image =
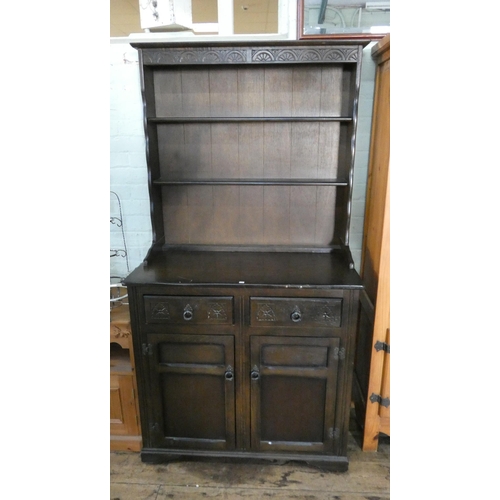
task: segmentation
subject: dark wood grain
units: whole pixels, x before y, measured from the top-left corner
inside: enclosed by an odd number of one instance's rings
[[[154,240],[146,259],[125,280],[129,295],[144,447],[140,456],[144,462],[189,457],[305,460],[336,470],[347,471],[347,442],[358,298],[363,282],[353,267],[348,242],[361,45],[284,41],[273,44],[258,42],[233,43],[133,44],[139,51],[142,71],[148,170]]]
[[[349,269],[347,258],[341,250],[334,250],[330,253],[254,252],[189,251],[172,249],[165,251],[146,265],[141,265],[125,279],[127,286],[161,284],[214,284],[250,286],[262,285],[273,286],[301,286],[339,288],[351,287],[362,289],[361,279],[356,271]]]

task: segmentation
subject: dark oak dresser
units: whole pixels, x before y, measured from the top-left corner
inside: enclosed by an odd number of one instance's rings
[[[341,472],[348,469],[347,443],[358,302],[362,285],[349,250],[349,230],[360,68],[363,45],[328,41],[290,42],[272,43],[137,43],[141,68],[153,241],[145,261],[126,278],[132,324],[143,442],[141,458],[144,462],[157,462],[191,456],[243,459],[302,460]]]

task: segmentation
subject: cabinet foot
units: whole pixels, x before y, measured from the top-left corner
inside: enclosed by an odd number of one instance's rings
[[[183,457],[179,454],[166,453],[162,452],[158,453],[156,450],[150,451],[143,449],[140,455],[142,463],[157,464],[164,463],[181,460]]]
[[[325,471],[332,472],[344,472],[348,471],[348,460],[342,461],[337,461],[333,462],[329,461],[305,460],[305,461],[309,466],[317,468]]]

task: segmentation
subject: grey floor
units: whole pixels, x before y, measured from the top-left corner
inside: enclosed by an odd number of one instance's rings
[[[348,453],[349,461],[349,471],[342,473],[328,472],[304,463],[290,462],[281,464],[265,463],[246,463],[216,462],[208,460],[180,461],[159,465],[145,464],[141,462],[139,454],[132,452],[111,452],[110,471],[110,500],[165,500],[169,499],[194,500],[205,498],[215,498],[227,500],[238,499],[268,499],[283,500],[287,499],[322,500],[389,500],[390,442],[389,437],[381,437],[378,452],[366,453],[361,451],[361,431],[351,418]]]

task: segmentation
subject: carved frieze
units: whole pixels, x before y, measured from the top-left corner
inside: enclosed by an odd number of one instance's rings
[[[289,62],[332,62],[357,61],[358,57],[358,49],[350,47],[323,48],[321,47],[294,47],[292,48],[276,48],[252,49],[252,62],[264,63]]]
[[[342,46],[336,47],[308,46],[283,46],[274,48],[264,47],[183,47],[155,48],[142,47],[142,54],[143,64],[152,65],[160,64],[165,65],[214,64],[289,63],[334,62],[357,62],[359,53],[357,47]]]
[[[153,324],[180,324],[184,325],[203,324],[231,324],[233,321],[233,297],[177,296],[144,296],[144,300],[146,316],[146,322]]]
[[[166,320],[170,319],[170,315],[168,305],[164,302],[160,302],[156,304],[153,306],[151,313],[152,318],[157,319],[166,319]]]
[[[207,313],[208,319],[213,320],[223,321],[227,320],[227,314],[223,304],[219,303],[210,303],[208,306]]]
[[[264,303],[259,305],[259,309],[257,311],[256,317],[257,321],[261,322],[264,321],[268,322],[272,322],[276,321],[276,315],[270,304],[266,303]]]
[[[307,299],[277,298],[273,297],[266,300],[251,299],[251,320],[254,324],[273,323],[273,326],[306,326],[331,327],[340,327],[341,323],[342,309],[342,299]]]
[[[247,49],[224,48],[195,47],[192,48],[147,49],[143,51],[143,58],[144,64],[220,64],[243,63],[248,61]]]
[[[131,332],[130,328],[125,329],[125,330],[116,325],[112,325],[112,332],[113,330],[112,336],[117,339],[122,338],[127,338],[131,336]]]
[[[340,323],[340,311],[335,312],[332,308],[327,305],[325,305],[318,309],[318,313],[316,316],[316,321],[321,324],[328,325],[336,325]]]

